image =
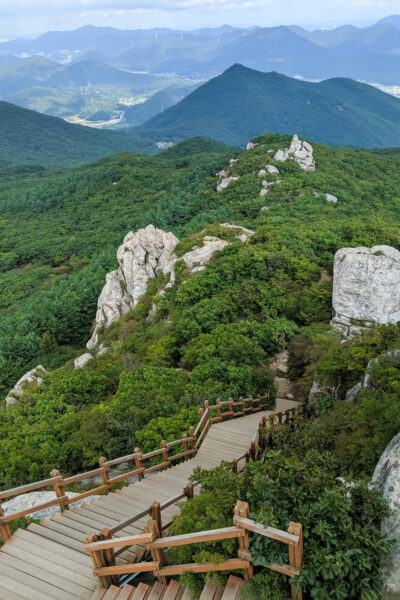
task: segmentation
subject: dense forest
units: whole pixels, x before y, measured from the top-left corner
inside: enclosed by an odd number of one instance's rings
[[[293,160],[279,165],[281,182],[265,197],[260,197],[261,181],[257,173],[271,158],[267,151],[289,146],[291,136],[263,135],[253,151],[239,151],[205,139],[189,140],[153,158],[123,153],[60,174],[23,172],[0,191],[0,386],[2,398],[25,371],[39,363],[51,371],[40,388],[28,390],[22,401],[8,408],[0,406],[0,478],[5,488],[46,477],[55,466],[65,474],[93,467],[101,454],[111,458],[130,452],[138,444],[144,451],[154,449],[161,439],[173,439],[197,421],[197,408],[203,401],[268,392],[275,394],[269,360],[279,350],[289,348],[289,376],[298,383],[304,400],[316,375],[327,391],[318,399],[315,419],[297,420],[290,437],[277,428],[268,460],[251,465],[241,481],[225,466],[213,473],[200,473],[204,492],[184,509],[174,525],[175,533],[222,526],[231,519],[236,498],[248,499],[261,521],[287,527],[287,520],[300,520],[306,528],[306,567],[303,582],[319,600],[353,598],[380,590],[379,568],[391,544],[380,534],[380,523],[387,510],[381,497],[365,485],[387,443],[400,429],[398,385],[400,365],[392,361],[377,370],[377,383],[355,403],[344,402],[346,391],[361,378],[370,359],[400,345],[400,327],[376,327],[358,338],[344,342],[330,328],[333,255],[340,247],[385,244],[400,248],[400,152],[378,153],[315,145],[316,172],[306,174]],[[211,234],[230,242],[204,271],[189,275],[181,260],[175,265],[176,283],[161,300],[155,297],[164,277],[153,280],[137,308],[100,335],[109,350],[82,369],[73,369],[73,359],[83,352],[95,314],[97,299],[107,273],[116,266],[116,251],[126,233],[151,223],[180,237],[179,256]],[[258,597],[285,598],[285,586],[280,577],[260,572]],[[233,158],[237,159],[230,172],[240,178],[218,194],[216,173]],[[253,229],[255,233],[245,244],[219,224],[227,221]],[[214,552],[228,556],[233,551],[226,542]],[[259,596],[267,579],[275,595]],[[347,501],[346,480],[354,482],[351,501]],[[329,561],[321,561],[322,548],[330,547]],[[158,307],[155,318],[147,319],[154,300]],[[328,204],[325,193],[335,194],[339,202]],[[257,546],[253,551],[260,556],[267,550]]]

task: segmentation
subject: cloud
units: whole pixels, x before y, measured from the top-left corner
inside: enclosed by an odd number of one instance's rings
[[[400,0],[306,0],[226,0],[11,0],[0,0],[0,38],[9,37],[11,33],[20,35],[37,33],[53,29],[72,29],[87,24],[99,25],[133,29],[141,27],[149,27],[164,26],[173,28],[192,29],[204,26],[217,26],[227,23],[237,26],[248,26],[252,25],[269,26],[294,23],[308,27],[337,25],[351,22],[357,25],[367,25],[388,14],[400,11]]]

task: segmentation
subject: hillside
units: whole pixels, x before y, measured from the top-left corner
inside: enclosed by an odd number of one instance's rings
[[[0,102],[0,135],[2,142],[0,149],[0,161],[2,165],[15,165],[19,164],[55,166],[70,166],[91,161],[116,152],[125,151],[156,153],[158,148],[144,136],[134,132],[100,131],[77,125],[70,124],[58,118],[45,115],[4,102]]]
[[[289,147],[293,136],[273,134],[256,137],[251,151],[238,151],[207,139],[188,140],[155,157],[123,153],[28,184],[33,172],[13,168],[8,177],[19,176],[12,192],[0,190],[2,241],[0,249],[0,388],[3,398],[24,372],[40,364],[49,371],[40,387],[28,386],[22,399],[9,406],[0,403],[0,477],[3,489],[46,478],[55,467],[65,476],[97,467],[100,455],[112,459],[126,455],[138,446],[144,453],[158,448],[163,440],[179,439],[198,419],[198,408],[205,402],[269,392],[272,406],[276,395],[273,366],[284,349],[288,370],[285,382],[300,400],[307,401],[313,381],[320,382],[312,419],[296,419],[289,430],[277,427],[263,461],[251,461],[241,479],[228,467],[199,473],[204,491],[182,509],[182,518],[174,522],[174,534],[193,533],[194,516],[202,531],[232,524],[232,506],[238,498],[250,499],[261,522],[287,529],[292,518],[303,524],[305,549],[301,583],[307,597],[358,600],[365,591],[380,592],[381,568],[390,545],[379,529],[387,511],[382,497],[366,485],[386,445],[399,430],[398,357],[375,374],[374,384],[350,403],[345,394],[362,380],[369,361],[400,347],[400,326],[392,325],[371,328],[365,335],[345,340],[330,330],[333,262],[336,251],[343,247],[387,245],[400,249],[400,151],[376,152],[314,144],[315,171],[305,173],[295,161],[277,162],[274,152]],[[163,230],[159,237],[174,242],[174,272],[151,274],[155,253],[162,247],[153,226],[145,234],[149,254],[134,267],[151,279],[136,305],[105,329],[97,319],[95,333],[102,350],[79,369],[73,362],[88,350],[99,297],[108,273],[118,267],[117,250],[126,239],[122,262],[128,275],[131,263],[128,253],[142,249],[131,234],[151,224]],[[263,570],[261,560],[254,581],[258,598],[268,585],[279,599],[289,597],[287,583]],[[200,253],[212,243],[218,246],[202,270],[187,261],[192,252]],[[222,169],[228,169],[233,178],[227,190],[216,191]],[[262,545],[262,556],[281,561],[287,560],[287,547],[284,555]],[[203,549],[200,555],[175,555],[173,563],[204,561]],[[237,546],[222,545],[212,557],[237,555]],[[270,186],[269,194],[258,174],[262,168]],[[248,229],[239,239],[232,224]],[[326,548],[330,543],[332,563],[325,559]],[[337,203],[327,202],[327,193],[336,195]],[[346,482],[352,480],[351,496]]]
[[[400,145],[400,100],[367,85],[344,79],[334,79],[315,84],[288,78],[277,73],[263,73],[235,64],[221,75],[206,83],[174,106],[139,127],[137,131],[174,140],[184,139],[197,135],[207,136],[235,145],[244,145],[252,137],[264,131],[286,133],[293,131],[322,143],[370,148]]]

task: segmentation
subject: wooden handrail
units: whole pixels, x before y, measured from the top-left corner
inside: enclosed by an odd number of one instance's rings
[[[219,529],[192,533],[169,537],[162,538],[152,541],[146,545],[146,549],[165,548],[204,542],[238,538],[246,536],[243,529],[239,527],[228,527]]]
[[[188,572],[197,573],[241,569],[245,570],[245,578],[250,579],[253,575],[252,556],[249,550],[249,531],[288,544],[289,550],[289,564],[269,563],[266,567],[292,578],[299,575],[302,563],[303,547],[302,525],[298,523],[291,523],[287,532],[255,522],[249,518],[250,510],[248,503],[238,501],[234,510],[233,527],[229,527],[174,536],[162,537],[160,503],[153,503],[151,511],[155,517],[147,522],[145,528],[145,534],[111,540],[108,532],[107,540],[88,544],[84,549],[90,552],[94,563],[94,574],[107,579],[111,583],[111,578],[126,574],[139,572],[152,571],[155,577],[163,578]],[[219,564],[208,563],[200,564],[195,563],[165,566],[164,549],[197,543],[212,542],[238,538],[239,546],[238,557],[223,561]],[[136,543],[144,543],[147,550],[151,551],[152,563],[136,563],[132,565],[116,565],[114,549],[119,548],[125,548]],[[291,584],[291,600],[302,600],[302,590],[296,591],[296,586]],[[107,562],[104,553],[110,552],[114,559],[111,563]]]
[[[56,478],[52,478],[29,484],[0,492],[0,500],[2,499],[14,497],[18,495],[33,491],[44,487],[48,487],[53,486],[55,481],[61,481],[62,477],[60,476]]]
[[[153,534],[147,533],[136,534],[136,535],[102,541],[94,542],[90,544],[85,545],[84,550],[88,552],[110,549],[111,548],[125,547],[129,547],[136,544],[147,544],[153,541],[154,538]]]
[[[252,532],[287,544],[291,543],[297,545],[299,544],[300,540],[299,536],[296,536],[280,530],[270,527],[266,527],[247,518],[235,516],[233,520],[234,524],[242,528]]]
[[[153,472],[170,466],[173,461],[182,459],[186,460],[196,454],[207,433],[211,423],[227,418],[233,419],[249,412],[257,412],[266,405],[261,403],[269,398],[269,394],[255,398],[241,399],[235,402],[231,399],[224,401],[218,401],[216,405],[210,406],[206,400],[196,429],[190,426],[189,434],[170,442],[164,442],[161,448],[145,454],[137,447],[132,454],[109,460],[103,457],[99,459],[100,467],[83,473],[64,478],[58,473],[49,479],[6,490],[0,492],[0,500],[5,499],[46,487],[53,487],[57,497],[53,504],[59,504],[61,512],[67,509],[69,505],[91,496],[111,491],[113,485],[130,478],[137,476],[139,480]],[[67,497],[64,490],[66,486],[101,474],[103,485],[88,490],[72,498]],[[110,478],[110,468],[123,462],[135,461],[135,469]],[[11,535],[9,529],[4,520],[4,513],[0,503],[0,538],[6,541]],[[159,464],[147,467],[143,462],[160,455],[164,458]],[[183,445],[185,451],[169,456],[169,450],[179,444]],[[21,513],[7,516],[8,521],[16,519]],[[218,417],[211,417],[211,410],[218,410]],[[39,505],[32,509],[32,514],[45,506]],[[275,413],[274,419],[282,422],[283,417],[279,417],[279,413]],[[222,412],[221,407],[229,406],[229,411]],[[248,459],[248,455],[246,454],[236,460]],[[234,407],[240,407],[243,409],[235,412]],[[288,423],[289,416],[285,416]],[[294,414],[291,408],[290,414]]]

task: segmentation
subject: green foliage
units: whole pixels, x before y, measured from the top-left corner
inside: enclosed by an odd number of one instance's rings
[[[249,501],[252,518],[261,523],[287,531],[290,522],[301,522],[304,534],[304,559],[300,576],[292,580],[280,575],[273,574],[265,568],[271,562],[287,563],[287,545],[262,536],[251,535],[250,549],[256,569],[256,576],[245,592],[245,597],[253,597],[259,593],[266,599],[280,599],[288,597],[288,583],[302,584],[306,596],[319,600],[338,599],[359,600],[361,594],[379,592],[381,583],[380,570],[390,547],[389,540],[380,533],[381,522],[388,512],[386,504],[380,495],[362,482],[347,483],[337,478],[337,462],[330,452],[318,452],[304,447],[299,458],[290,453],[296,448],[286,448],[284,452],[268,451],[262,461],[250,462],[246,467],[243,478],[234,475],[227,464],[210,471],[196,471],[194,477],[202,483],[201,493],[191,501],[182,504],[180,514],[174,518],[172,529],[174,535],[222,527],[231,526],[234,506],[238,499]],[[206,554],[200,544],[177,547],[169,552],[169,561],[182,563],[207,560],[217,553],[219,560],[235,557],[237,553],[236,541],[229,540],[206,545]],[[204,580],[203,576],[192,577],[189,582],[194,587]]]

